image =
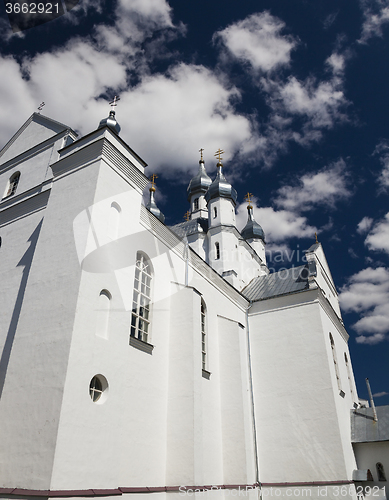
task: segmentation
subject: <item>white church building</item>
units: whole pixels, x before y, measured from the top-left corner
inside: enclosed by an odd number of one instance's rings
[[[189,220],[168,228],[154,198],[154,176],[146,207],[141,200],[150,181],[144,174],[145,163],[119,136],[120,129],[113,110],[97,129],[80,139],[71,128],[35,112],[0,152],[0,282],[0,499],[121,497],[125,500],[176,500],[186,496],[214,500],[232,497],[338,499],[384,498],[389,472],[389,407],[376,408],[378,417],[358,398],[348,346],[348,336],[342,320],[336,288],[321,244],[316,242],[307,252],[305,265],[269,274],[265,252],[265,236],[249,202],[247,224],[240,233],[235,225],[236,192],[225,176],[220,149],[215,180],[208,176],[201,156],[198,173],[188,184]]]

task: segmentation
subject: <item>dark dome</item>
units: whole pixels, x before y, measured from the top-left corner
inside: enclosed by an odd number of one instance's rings
[[[260,239],[265,241],[265,235],[263,229],[254,219],[252,211],[252,208],[249,204],[248,211],[248,220],[246,225],[241,232],[242,237],[246,240],[251,239]]]
[[[200,160],[199,162],[200,166],[197,175],[192,178],[189,184],[187,189],[188,197],[188,201],[190,201],[191,196],[196,193],[205,194],[212,182],[211,178],[207,174],[205,170],[204,161]]]
[[[100,123],[98,127],[98,129],[102,128],[106,126],[108,127],[114,132],[115,132],[118,136],[121,129],[121,128],[117,121],[116,120],[114,111],[110,111],[110,113],[108,117],[100,121]]]
[[[218,171],[217,175],[215,179],[210,186],[205,196],[206,201],[208,202],[212,199],[221,197],[230,199],[236,204],[237,197],[237,193],[235,189],[229,184],[224,175],[222,171],[222,164],[218,162]]]

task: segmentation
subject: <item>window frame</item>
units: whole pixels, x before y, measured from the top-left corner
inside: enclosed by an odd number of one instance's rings
[[[152,303],[152,282],[154,275],[151,262],[147,255],[141,251],[137,253],[135,268],[132,303],[130,333],[130,337],[134,338],[142,342],[150,343]]]
[[[11,176],[8,181],[3,198],[3,199],[8,198],[15,195],[17,188],[19,184],[21,175],[20,171],[15,171]]]

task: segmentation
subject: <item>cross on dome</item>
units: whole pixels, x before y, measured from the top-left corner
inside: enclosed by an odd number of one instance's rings
[[[117,103],[120,99],[120,97],[115,95],[113,100],[109,103],[111,106],[113,112],[114,110],[114,109],[117,105]]]
[[[186,220],[187,221],[191,220],[190,219],[191,212],[189,211],[187,211],[184,216],[184,217]]]
[[[250,198],[254,195],[251,193],[247,192],[247,193],[244,198],[247,203],[248,201],[249,207],[251,207],[251,203],[252,199]]]
[[[201,156],[200,160],[203,161],[203,154],[204,148],[201,148],[199,151],[201,155]]]
[[[45,102],[41,101],[43,102],[39,105],[38,109],[38,113],[40,113],[40,112],[43,108],[45,106]]]
[[[159,177],[155,174],[152,174],[149,179],[150,179],[151,183],[154,188],[155,185],[155,179]]]
[[[226,153],[220,148],[219,148],[214,155],[214,156],[218,156],[219,163],[221,163],[222,158],[221,155],[222,154]]]

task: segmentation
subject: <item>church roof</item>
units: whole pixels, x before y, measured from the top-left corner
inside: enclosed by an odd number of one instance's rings
[[[202,194],[206,193],[208,189],[212,182],[211,178],[207,174],[205,168],[203,158],[199,162],[199,170],[197,174],[192,178],[189,184],[187,189],[188,197],[188,201],[190,201],[191,196],[197,193]]]
[[[192,220],[191,220],[180,223],[170,227],[171,230],[180,238],[184,238],[189,235],[194,234],[198,232],[202,232],[206,233],[208,230],[208,219],[202,218],[197,218]]]
[[[373,408],[359,408],[351,411],[351,440],[353,443],[366,442],[389,441],[389,405],[384,406],[377,406],[376,409],[378,421],[374,422]]]
[[[297,292],[304,290],[309,288],[308,278],[316,272],[311,263],[304,265],[295,267],[255,278],[242,290],[242,293],[248,300],[253,301],[261,300]]]

